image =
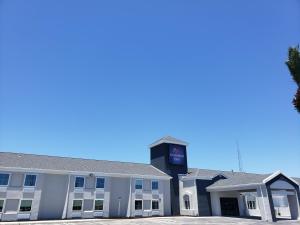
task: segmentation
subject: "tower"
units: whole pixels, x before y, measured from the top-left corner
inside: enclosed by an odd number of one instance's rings
[[[162,138],[150,145],[150,151],[151,165],[152,165],[172,177],[170,185],[171,201],[171,207],[172,215],[180,215],[179,194],[179,187],[178,174],[187,174],[188,170],[187,159],[187,153],[186,148],[188,143],[174,138],[169,136]]]

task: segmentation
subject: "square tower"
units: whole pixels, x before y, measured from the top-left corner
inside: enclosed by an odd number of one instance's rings
[[[162,171],[171,176],[172,178],[170,185],[171,191],[170,189],[171,197],[171,205],[172,215],[180,215],[179,194],[179,187],[178,174],[187,174],[188,170],[187,159],[187,153],[186,148],[188,143],[169,136],[162,138],[150,145],[150,151],[151,165],[152,165]]]

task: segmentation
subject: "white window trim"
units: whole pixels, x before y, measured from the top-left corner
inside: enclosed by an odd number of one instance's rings
[[[35,188],[37,184],[38,179],[38,175],[34,173],[26,173],[24,174],[23,187],[28,188]],[[27,174],[28,175],[35,175],[36,176],[35,185],[33,186],[26,186],[25,183]]]
[[[10,183],[11,175],[11,173],[4,172],[0,172],[0,174],[8,174],[9,176],[7,185],[0,185],[0,189],[2,187],[8,187]]]
[[[159,199],[152,199],[151,202],[151,210],[154,211],[160,211],[160,203]],[[152,203],[155,202],[153,201],[158,202],[158,209],[153,209],[152,207]]]
[[[5,207],[6,203],[6,199],[2,198],[0,198],[0,200],[3,200],[3,207],[1,212],[0,210],[0,214],[3,214],[4,212]]]
[[[19,200],[18,213],[23,214],[28,214],[32,212],[33,203],[33,199],[31,198],[22,198],[20,199]],[[20,211],[21,204],[23,200],[31,200],[31,210],[29,211]]]
[[[106,181],[105,177],[97,176],[95,182],[95,189],[98,190],[104,190],[105,189]],[[99,178],[104,179],[104,187],[102,188],[97,188],[97,179]],[[100,199],[99,198],[99,200],[100,200]]]
[[[97,199],[94,199],[93,210],[95,212],[103,212],[104,210],[104,199],[99,198],[95,198]],[[97,200],[102,200],[103,202],[103,209],[101,210],[95,210],[95,204]]]
[[[74,183],[74,189],[78,190],[86,188],[85,187],[85,182],[86,184],[85,177],[83,176],[75,176]],[[78,178],[83,178],[84,179],[83,186],[84,187],[77,187],[75,186],[76,182],[77,177]]]
[[[134,210],[137,211],[143,211],[144,209],[143,199],[135,199],[134,204]],[[137,201],[141,201],[142,203],[142,209],[135,209],[135,202]],[[151,207],[152,209],[152,206]]]
[[[134,186],[136,191],[143,191],[144,187],[144,179],[137,178],[139,179],[135,179],[135,183]],[[142,181],[142,188],[140,189],[136,189],[136,183],[138,180]]]
[[[157,180],[151,180],[151,190],[154,192],[158,192],[159,188],[159,181]],[[158,189],[152,189],[152,184],[153,182],[157,182],[158,186]]]
[[[83,212],[83,206],[84,200],[82,199],[73,199],[72,202],[72,209],[71,207],[72,211],[73,212]],[[76,201],[79,200],[81,201],[81,210],[73,210],[74,202],[75,201]]]

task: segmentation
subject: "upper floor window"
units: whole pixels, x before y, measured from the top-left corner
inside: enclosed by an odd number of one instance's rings
[[[7,186],[8,184],[9,178],[9,174],[6,174],[0,173],[0,186]]]
[[[34,187],[36,185],[36,181],[37,175],[27,174],[25,177],[24,186],[29,187]]]
[[[143,189],[143,180],[139,179],[138,178],[135,182],[135,189],[139,189],[139,190]]]
[[[152,181],[152,190],[158,190],[158,181]]]
[[[98,178],[100,177],[96,178],[96,188],[99,189],[103,189],[105,184],[105,179],[103,178]]]
[[[76,177],[75,180],[75,188],[83,188],[84,186],[84,177]]]

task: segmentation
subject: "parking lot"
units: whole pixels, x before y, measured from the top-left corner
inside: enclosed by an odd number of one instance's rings
[[[150,218],[128,219],[101,219],[79,220],[75,220],[53,221],[38,221],[32,222],[32,221],[1,223],[0,224],[7,224],[11,225],[20,224],[20,225],[24,224],[40,224],[44,225],[48,224],[75,225],[136,225],[167,225],[171,224],[178,225],[264,225],[275,224],[296,225],[300,225],[300,221],[279,221],[276,223],[271,223],[263,222],[259,220],[247,219],[234,218],[216,217],[158,217],[154,218]]]

